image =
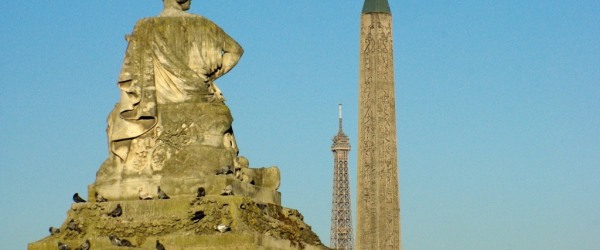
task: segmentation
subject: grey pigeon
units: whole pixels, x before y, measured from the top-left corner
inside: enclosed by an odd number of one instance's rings
[[[170,199],[170,197],[162,190],[161,190],[160,186],[158,186],[157,195],[158,199]]]
[[[206,191],[205,191],[204,187],[199,187],[197,191],[197,195],[196,198],[200,198],[205,196],[206,195]]]
[[[85,200],[84,199],[80,197],[78,193],[75,193],[73,196],[73,201],[76,203],[83,203],[87,201]]]
[[[112,244],[116,246],[131,247],[135,247],[131,242],[126,239],[121,239],[114,235],[109,235],[109,238]]]
[[[59,243],[57,245],[59,250],[71,250],[71,248],[67,245],[61,242],[57,242]]]
[[[90,243],[88,239],[87,238],[85,242],[84,242],[77,248],[74,250],[89,250],[90,248]]]
[[[58,228],[52,227],[52,225],[49,229],[50,234],[53,235],[60,233],[60,229]]]
[[[266,204],[262,203],[257,203],[256,205],[259,209],[263,210],[268,206]]]
[[[107,202],[108,200],[98,193],[96,191],[95,196],[96,202],[100,203],[103,202]]]
[[[113,235],[109,235],[109,239],[112,245],[119,246],[121,246],[121,241],[118,237]]]
[[[197,211],[193,214],[195,215],[190,219],[195,223],[196,223],[206,216],[204,212],[202,211]]]
[[[75,221],[74,219],[71,219],[68,224],[67,227],[70,230],[75,231],[80,233],[81,231],[81,230],[78,225]]]
[[[132,244],[129,240],[125,239],[121,239],[120,242],[121,240],[121,246],[128,247],[134,247],[136,246]]]
[[[229,166],[225,166],[221,168],[216,171],[216,175],[226,175],[234,173],[231,171],[231,167]]]
[[[231,185],[227,185],[221,192],[221,195],[226,196],[233,195],[233,187]]]
[[[163,244],[160,243],[159,240],[156,240],[156,250],[166,250]]]
[[[121,216],[123,211],[122,212],[122,208],[120,204],[117,204],[117,207],[110,212],[109,211],[108,216],[115,217],[119,217]]]

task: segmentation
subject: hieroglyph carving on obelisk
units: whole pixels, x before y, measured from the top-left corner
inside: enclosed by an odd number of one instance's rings
[[[357,225],[356,248],[361,250],[372,249],[400,249],[401,245],[400,232],[400,210],[399,201],[396,122],[393,61],[392,24],[392,17],[387,0],[366,0],[361,14],[359,93],[358,170]]]

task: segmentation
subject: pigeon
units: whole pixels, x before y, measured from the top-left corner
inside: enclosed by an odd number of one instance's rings
[[[113,235],[109,235],[109,239],[112,245],[119,246],[121,246],[121,241],[118,237]]]
[[[216,171],[216,175],[226,175],[234,173],[231,171],[231,167],[229,166],[225,166],[221,168]]]
[[[153,198],[153,196],[144,191],[142,187],[140,187],[139,190],[139,199],[142,200],[152,200]]]
[[[95,196],[96,202],[100,203],[103,202],[107,202],[108,200],[98,193],[96,191]]]
[[[74,250],[89,250],[90,248],[90,241],[86,239],[87,240],[83,243],[77,248]]]
[[[159,185],[158,188],[157,195],[158,199],[170,199],[170,197],[162,190],[161,189]]]
[[[200,198],[205,196],[206,195],[206,191],[205,191],[204,187],[199,187],[197,191],[197,195],[196,198]]]
[[[73,201],[76,203],[84,203],[87,201],[85,200],[84,199],[80,197],[78,193],[75,193],[73,196]]]
[[[121,246],[128,247],[134,247],[136,246],[132,244],[129,240],[125,239],[120,239],[121,245]]]
[[[58,228],[52,227],[52,225],[49,229],[49,231],[51,235],[55,235],[59,233],[60,233],[60,229]]]
[[[166,250],[163,244],[160,243],[159,240],[156,240],[156,250]]]
[[[126,239],[121,239],[114,235],[109,235],[109,239],[113,245],[117,246],[130,247],[135,247],[131,242]]]
[[[119,217],[121,216],[123,211],[122,212],[122,208],[120,204],[117,204],[116,208],[112,210],[112,211],[107,214],[108,216],[115,217]]]
[[[230,230],[230,227],[224,224],[220,224],[216,226],[216,228],[219,232],[223,233]]]
[[[75,231],[80,233],[81,231],[81,230],[78,225],[75,221],[74,219],[71,219],[68,224],[67,227],[70,230]]]
[[[71,250],[71,248],[67,245],[61,242],[57,242],[59,243],[57,245],[59,250]]]
[[[266,204],[262,203],[257,203],[256,205],[259,209],[263,210],[268,206]]]
[[[241,167],[237,166],[238,167],[234,167],[234,173],[236,178],[240,178],[242,173],[241,171]]]
[[[233,187],[230,185],[228,185],[222,190],[221,195],[226,196],[233,195]]]
[[[195,215],[190,219],[195,223],[196,223],[206,216],[204,212],[202,211],[197,211],[193,214]]]

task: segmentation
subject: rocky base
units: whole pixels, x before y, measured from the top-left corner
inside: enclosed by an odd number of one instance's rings
[[[88,239],[92,249],[124,249],[110,243],[109,234],[131,242],[135,247],[143,249],[155,249],[157,239],[169,250],[178,249],[327,249],[307,224],[303,222],[303,217],[297,210],[285,208],[274,204],[258,203],[250,198],[239,196],[226,196],[210,195],[200,198],[189,196],[180,196],[165,200],[134,200],[97,203],[92,202],[73,204],[67,214],[67,218],[60,228],[60,232],[28,245],[28,249],[33,250],[57,249],[58,242],[62,242],[75,249]],[[115,217],[108,215],[119,203],[122,208],[122,215]],[[206,216],[198,220],[192,220],[199,210]],[[218,230],[217,225],[225,225],[230,228],[224,232]]]

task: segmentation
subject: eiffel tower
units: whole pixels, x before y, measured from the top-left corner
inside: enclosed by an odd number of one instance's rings
[[[353,241],[352,218],[350,197],[348,173],[348,154],[351,148],[348,136],[345,135],[342,129],[342,106],[340,103],[339,108],[339,129],[337,135],[333,137],[333,143],[331,147],[334,158],[334,180],[332,206],[332,215],[330,239],[330,245],[332,249],[340,249],[349,250],[353,249]]]

